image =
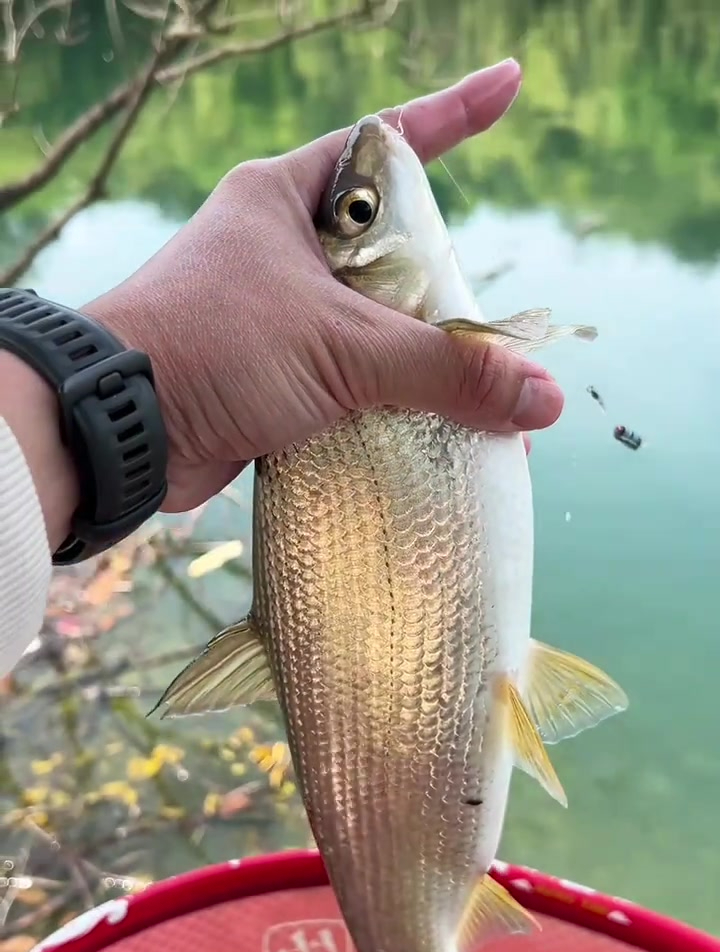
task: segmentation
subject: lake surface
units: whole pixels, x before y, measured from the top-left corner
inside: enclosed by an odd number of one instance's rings
[[[384,32],[325,34],[260,57],[226,64],[187,83],[171,105],[163,94],[153,100],[112,182],[111,199],[80,214],[39,258],[24,282],[43,294],[79,306],[129,274],[181,226],[228,167],[254,155],[276,154],[375,109],[404,100],[511,54],[525,67],[525,84],[519,100],[499,126],[448,156],[447,165],[471,202],[468,209],[440,166],[430,171],[463,264],[474,275],[510,262],[513,267],[479,293],[487,314],[494,319],[528,307],[551,306],[557,322],[595,323],[601,333],[596,343],[562,342],[539,357],[566,389],[567,407],[558,425],[534,438],[531,465],[535,490],[537,530],[534,636],[596,662],[620,681],[632,700],[629,712],[551,751],[571,804],[565,812],[522,774],[515,779],[501,856],[621,895],[720,934],[720,765],[718,723],[720,521],[718,395],[720,376],[720,149],[720,35],[711,5],[629,0],[572,2],[453,2],[441,13],[429,2],[408,5]],[[37,162],[39,129],[48,138],[113,81],[101,38],[43,61],[34,47],[24,77],[29,109],[1,135],[0,182]],[[62,206],[93,159],[91,145],[63,178],[0,225],[0,261],[11,261],[19,240]],[[162,631],[169,645],[193,639],[161,606],[145,611],[127,630],[129,638]],[[227,586],[215,594],[215,611],[229,620],[243,612],[247,596]],[[644,447],[635,454],[611,438],[616,423],[641,433]],[[605,416],[585,391],[593,383],[607,402]],[[582,237],[590,217],[603,226]]]

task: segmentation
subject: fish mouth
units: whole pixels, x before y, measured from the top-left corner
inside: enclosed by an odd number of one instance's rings
[[[376,114],[370,114],[357,121],[350,131],[344,148],[335,166],[335,172],[323,194],[316,218],[317,227],[321,230],[331,230],[333,222],[335,199],[342,193],[353,188],[370,187],[380,192],[388,159],[399,134]]]
[[[364,117],[357,121],[349,133],[344,150],[338,163],[342,165],[343,159],[351,160],[356,150],[365,148],[370,140],[384,143],[386,139],[385,129],[389,128],[378,115],[373,114]]]
[[[364,117],[357,121],[350,132],[344,149],[336,165],[336,178],[340,175],[345,168],[352,168],[356,174],[369,177],[380,173],[400,134],[375,113]]]

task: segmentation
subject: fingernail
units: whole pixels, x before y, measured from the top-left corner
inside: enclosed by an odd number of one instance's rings
[[[514,74],[520,70],[518,62],[512,56],[501,61],[486,68],[483,72],[495,74],[512,73]]]
[[[514,87],[511,98],[506,102],[502,104],[502,111],[493,119],[493,124],[505,115],[519,95],[522,83],[522,74],[519,64],[514,58],[510,57],[482,71],[485,75],[485,99],[504,95],[509,87]]]
[[[482,76],[485,83],[491,77],[495,80],[498,85],[505,85],[510,77],[521,71],[518,63],[514,58],[510,57],[499,62],[467,74],[454,85],[461,86],[468,81],[473,82],[477,80],[479,76]],[[498,89],[496,85],[486,91],[491,94]]]
[[[551,425],[558,419],[563,407],[564,399],[561,389],[551,380],[533,377],[526,379],[521,389],[512,419],[512,424],[520,429],[540,429]]]

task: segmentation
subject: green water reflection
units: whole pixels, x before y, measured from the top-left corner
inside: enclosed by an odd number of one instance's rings
[[[532,460],[537,518],[535,636],[595,660],[620,680],[632,699],[629,713],[552,752],[571,804],[565,813],[522,776],[515,781],[502,855],[623,895],[720,934],[720,777],[715,700],[720,653],[716,612],[720,541],[718,423],[720,252],[720,36],[713,4],[675,0],[536,0],[456,0],[444,4],[410,2],[384,32],[324,35],[241,63],[226,64],[186,85],[171,106],[162,94],[153,100],[113,179],[112,200],[81,215],[39,259],[28,280],[41,292],[78,305],[120,279],[157,248],[192,212],[228,167],[250,156],[276,154],[388,103],[397,103],[510,54],[525,67],[524,92],[505,120],[487,135],[456,150],[447,163],[473,205],[470,213],[441,167],[432,167],[432,179],[465,266],[474,273],[511,261],[514,267],[481,294],[489,314],[498,317],[529,306],[552,305],[557,320],[596,323],[601,335],[594,346],[562,345],[542,356],[568,392],[568,408],[557,427],[535,438]],[[37,131],[48,138],[117,79],[121,64],[105,61],[109,46],[99,33],[95,41],[63,52],[35,44],[22,78],[27,110],[1,134],[0,181],[16,178],[38,160]],[[19,241],[64,202],[98,154],[93,144],[79,154],[61,181],[29,200],[0,225],[0,259],[10,261]],[[156,632],[168,639],[193,641],[180,612],[149,606],[129,638]],[[615,423],[623,423],[645,435],[648,446],[635,455],[611,440]],[[214,594],[217,612],[230,620],[244,608],[246,595],[225,587]],[[604,228],[581,240],[576,223],[591,214]],[[593,382],[609,405],[605,418],[584,391]]]

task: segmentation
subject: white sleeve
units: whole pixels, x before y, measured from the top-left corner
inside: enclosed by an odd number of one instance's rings
[[[0,677],[10,672],[42,627],[52,572],[52,564],[43,515],[32,476],[21,449],[10,427],[0,417]]]

